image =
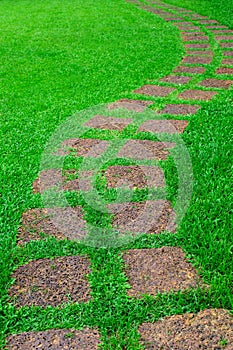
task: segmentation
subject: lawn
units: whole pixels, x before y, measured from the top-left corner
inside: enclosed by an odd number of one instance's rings
[[[0,317],[1,331],[0,346],[4,346],[5,338],[8,334],[56,328],[72,328],[79,329],[85,326],[99,328],[105,349],[139,349],[137,328],[140,323],[155,320],[163,316],[187,312],[195,312],[207,308],[224,308],[232,311],[232,238],[230,220],[232,196],[231,190],[232,168],[230,154],[230,140],[232,136],[232,91],[222,91],[216,100],[203,105],[201,111],[189,119],[189,128],[182,136],[190,156],[193,170],[193,190],[189,208],[179,227],[177,234],[143,235],[126,246],[108,249],[89,247],[75,242],[50,239],[29,243],[24,248],[16,246],[16,238],[22,214],[26,210],[40,206],[41,202],[40,195],[32,195],[32,183],[39,173],[41,157],[46,143],[58,126],[74,113],[93,106],[131,96],[131,91],[149,81],[155,81],[169,73],[179,64],[184,50],[179,35],[179,31],[160,18],[122,0],[81,0],[77,1],[39,0],[35,2],[23,0],[3,0],[0,4],[0,49],[1,81],[0,94],[1,166],[0,173],[1,247],[0,258],[1,264]],[[73,255],[87,253],[91,260],[92,272],[89,278],[93,300],[83,304],[67,304],[62,307],[25,307],[18,309],[9,301],[8,290],[12,282],[10,275],[16,267],[35,259]],[[181,293],[161,294],[155,297],[146,296],[141,299],[129,299],[126,293],[128,284],[122,269],[122,260],[118,253],[130,248],[159,248],[165,245],[182,247],[209,287],[207,292],[199,289]],[[188,1],[170,0],[165,3],[183,6],[215,19],[231,28],[233,25],[230,14],[232,10],[231,1]],[[163,164],[168,185],[168,199],[175,204],[177,193],[177,183],[173,175],[177,171],[170,159],[167,164]],[[129,128],[127,133],[90,132],[86,137],[94,137],[106,140],[119,137],[133,137],[134,131]],[[97,212],[93,212],[87,208],[87,216],[90,222],[102,220]],[[144,199],[148,193],[141,191],[135,195],[136,202]],[[74,205],[84,200],[71,196],[70,201]],[[109,192],[104,200],[111,201],[115,194]],[[98,187],[101,194],[103,186],[99,178]]]

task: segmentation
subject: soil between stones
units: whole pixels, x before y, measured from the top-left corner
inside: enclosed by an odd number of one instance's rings
[[[123,254],[123,259],[125,263],[125,271],[128,278],[131,289],[128,290],[128,295],[135,297],[139,297],[145,294],[155,295],[158,293],[181,291],[192,287],[195,288],[199,285],[200,279],[192,265],[185,260],[185,255],[181,248],[177,247],[163,247],[158,249],[153,248],[151,249],[132,249]]]
[[[167,317],[154,323],[143,323],[139,328],[139,332],[141,336],[141,342],[147,350],[172,350],[185,350],[189,349],[192,350],[232,350],[233,338],[233,319],[225,309],[207,309],[195,314],[189,313]],[[227,345],[223,345],[226,341]]]
[[[7,349],[12,350],[30,350],[34,349],[47,350],[82,350],[80,349],[91,350],[98,349],[98,344],[100,344],[100,336],[97,330],[85,328],[86,329],[81,330],[65,329],[67,330],[59,329],[54,329],[38,332],[28,332],[17,334],[12,335],[7,338]]]
[[[79,256],[70,256],[66,257],[61,257],[53,259],[40,259],[35,261],[31,261],[27,264],[21,266],[15,270],[12,276],[16,280],[9,290],[9,294],[12,298],[16,298],[15,302],[17,307],[28,306],[40,306],[45,307],[49,305],[53,306],[57,306],[63,303],[74,302],[86,302],[91,299],[89,284],[86,277],[91,271],[89,267],[90,263],[87,258]]]
[[[173,233],[176,232],[175,213],[171,206],[170,202],[165,200],[148,201],[143,202],[133,202],[119,203],[109,204],[108,207],[109,211],[114,215],[112,220],[112,224],[119,232],[127,234],[127,232],[139,233],[156,234],[160,233],[164,231],[169,231]]]
[[[164,174],[161,168],[152,166],[109,166],[105,172],[107,181],[107,188],[113,188],[127,186],[127,188],[133,189],[136,188],[141,189],[147,187],[151,188],[164,187],[165,185],[165,181]]]

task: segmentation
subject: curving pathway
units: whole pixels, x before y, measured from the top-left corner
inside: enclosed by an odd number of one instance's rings
[[[230,88],[233,83],[233,31],[215,21],[185,9],[165,4],[159,1],[147,1],[147,5],[135,0],[127,1],[164,19],[180,30],[180,35],[186,52],[179,66],[175,68],[171,74],[161,79],[155,84],[146,84],[133,91],[131,99],[123,99],[110,104],[107,109],[114,112],[120,108],[136,112],[127,118],[124,113],[120,116],[96,115],[83,125],[93,129],[124,131],[133,124],[137,126],[136,133],[165,134],[172,135],[185,132],[190,115],[200,112],[204,102],[217,98],[219,91]],[[90,261],[88,256],[73,256],[34,260],[19,267],[12,275],[15,281],[8,291],[17,308],[24,306],[56,307],[69,301],[83,303],[92,299],[90,286],[86,276],[91,273]],[[139,326],[140,342],[147,349],[232,349],[233,339],[233,320],[225,309],[205,309],[196,314],[186,313],[165,318],[154,323],[144,323]],[[130,249],[123,252],[124,272],[130,285],[128,292],[129,297],[141,298],[143,294],[155,295],[159,293],[185,291],[191,288],[206,288],[194,267],[187,259],[181,247],[164,247],[157,249]],[[118,151],[117,157],[140,161],[140,165],[109,165],[104,174],[107,189],[113,189],[125,186],[129,188],[163,190],[165,186],[165,174],[157,161],[165,161],[176,144],[172,142],[162,142],[134,137],[128,140]],[[82,206],[74,207],[76,217],[75,226],[70,208],[45,208],[31,209],[24,213],[18,236],[18,246],[23,247],[27,242],[40,240],[48,236],[54,236],[57,240],[80,238],[88,232],[85,216]],[[129,202],[109,204],[108,209],[113,215],[111,224],[121,232],[156,234],[166,231],[176,234],[176,214],[170,202],[165,199],[154,199],[143,202]],[[85,328],[80,331],[54,329],[38,332],[29,332],[11,335],[7,339],[8,349],[96,349],[101,342],[101,335],[98,329]],[[72,169],[66,170],[61,179],[59,170],[51,169],[42,172],[32,185],[34,193],[42,193],[56,186],[60,190],[89,192],[92,186],[93,170],[85,171],[80,174]],[[66,140],[61,144],[58,154],[65,157],[72,148],[77,156],[96,159],[105,153],[110,143],[104,140],[75,138]],[[156,120],[150,117],[137,121],[137,116],[153,104]],[[154,107],[155,99],[159,97],[159,108]]]

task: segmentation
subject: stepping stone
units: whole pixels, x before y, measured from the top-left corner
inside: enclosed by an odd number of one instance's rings
[[[232,75],[233,73],[233,68],[221,67],[222,68],[218,68],[215,72],[217,74],[223,74]]]
[[[227,310],[221,309],[205,309],[196,314],[192,313],[186,313],[182,315],[167,316],[165,318],[154,323],[144,323],[140,325],[139,330],[141,337],[140,343],[148,350],[167,349],[174,349],[185,350],[190,349],[194,350],[205,349],[219,349],[231,350],[233,342],[233,321],[232,317]],[[224,338],[226,345],[221,345]]]
[[[144,132],[159,133],[171,133],[169,134],[178,133],[183,133],[188,124],[188,121],[184,120],[171,120],[164,119],[160,120],[148,120],[143,123],[136,132],[142,131]]]
[[[109,166],[106,171],[105,174],[107,181],[107,188],[118,188],[128,186],[126,187],[132,189],[136,188],[141,189],[147,187],[151,188],[164,187],[165,185],[164,173],[160,167],[148,166],[140,166]]]
[[[131,111],[137,112],[139,113],[144,111],[148,106],[153,104],[155,102],[151,101],[135,100],[123,99],[118,101],[117,101],[108,105],[108,109],[117,109],[122,108],[127,109]]]
[[[177,247],[164,247],[157,249],[132,249],[123,254],[123,259],[126,266],[125,270],[131,287],[128,291],[128,295],[132,297],[139,297],[145,294],[155,295],[159,293],[182,291],[191,288],[197,288],[200,281],[196,271],[190,263],[186,260],[185,255],[181,248]]]
[[[166,159],[169,154],[168,148],[173,148],[175,145],[175,143],[165,142],[156,142],[148,140],[128,140],[118,153],[117,157],[134,159],[139,160],[149,159],[150,160],[159,160]]]
[[[209,17],[201,15],[197,14],[193,14],[189,17],[192,19],[206,19]]]
[[[42,259],[31,261],[28,263],[17,268],[12,275],[15,280],[14,284],[10,287],[9,292],[10,297],[15,299],[16,307],[29,306],[40,306],[45,307],[49,305],[54,307],[70,301],[75,302],[86,302],[91,299],[89,284],[86,277],[86,275],[91,273],[89,260],[85,257],[79,256],[68,256],[52,259]]]
[[[182,40],[186,42],[193,41],[207,41],[209,40],[208,36],[200,35],[192,35],[194,36],[188,35],[183,35],[182,38]]]
[[[201,107],[196,105],[178,104],[167,104],[163,109],[158,112],[160,114],[164,114],[181,115],[186,115],[195,114]]]
[[[176,18],[171,17],[169,18],[165,18],[166,21],[181,21],[184,19],[181,17],[174,17]]]
[[[173,233],[176,231],[175,214],[173,210],[169,201],[163,200],[148,201],[142,202],[130,202],[109,204],[107,207],[110,212],[114,215],[112,221],[112,226],[125,235],[129,232],[137,234],[143,233],[150,234],[158,234],[164,231],[169,231]]]
[[[185,48],[187,49],[192,48],[210,48],[210,45],[208,44],[185,44]]]
[[[212,57],[197,57],[187,56],[183,58],[182,63],[193,64],[210,64],[212,61]]]
[[[215,35],[215,39],[218,41],[231,40],[233,40],[233,34],[232,36],[230,35],[217,35],[216,37]]]
[[[160,86],[152,85],[144,85],[144,86],[140,88],[133,91],[133,93],[142,94],[152,96],[156,96],[163,97],[168,95],[176,89],[173,88]]]
[[[77,191],[81,190],[85,192],[91,190],[91,179],[89,179],[94,173],[90,171],[85,171],[79,172],[79,178],[67,181],[67,175],[77,173],[77,170],[68,170],[65,172],[65,176],[61,176],[61,170],[57,169],[50,169],[41,171],[39,176],[33,183],[33,193],[42,193],[50,189],[55,189],[60,191],[64,190],[71,191]]]
[[[222,52],[223,56],[233,56],[233,50],[231,51],[224,51]]]
[[[211,30],[212,33],[217,34],[222,34],[226,33],[233,34],[233,30],[230,30],[226,29],[224,30]]]
[[[200,28],[196,26],[179,26],[175,24],[179,24],[177,23],[172,24],[177,26],[176,27],[180,28],[179,29],[179,30],[186,31],[195,30],[199,30]]]
[[[7,348],[14,350],[30,350],[34,349],[47,350],[51,350],[80,349],[90,350],[99,349],[98,345],[100,344],[100,333],[96,330],[86,328],[82,330],[64,329],[52,329],[44,331],[38,332],[26,332],[19,334],[10,335],[7,339]]]
[[[131,123],[132,123],[133,119],[126,118],[122,118],[108,117],[97,115],[84,124],[82,125],[87,126],[88,126],[92,128],[97,128],[107,130],[119,130],[121,131]]]
[[[209,25],[211,26],[207,26],[204,28],[213,29],[225,29],[226,28],[227,30],[227,26],[221,25]]]
[[[173,71],[176,73],[186,73],[199,74],[203,74],[206,70],[206,68],[202,67],[195,67],[183,66],[179,66]]]
[[[221,88],[228,89],[232,84],[233,86],[233,81],[231,80],[222,80],[211,78],[210,78],[203,80],[199,85],[206,87]]]
[[[168,76],[161,79],[158,81],[172,83],[181,85],[184,84],[188,83],[192,78],[190,77],[184,76],[180,76],[170,75],[172,76]]]
[[[223,59],[221,63],[225,65],[233,65],[233,58],[226,58],[228,59]]]
[[[233,48],[233,42],[222,42],[224,43],[220,43],[220,47],[223,48]]]
[[[82,157],[92,157],[97,158],[103,154],[109,146],[109,142],[101,140],[95,139],[81,139],[76,138],[72,139],[68,139],[62,142],[62,147],[58,150],[57,154],[62,156],[67,155],[70,153],[70,149],[73,149],[76,153],[77,156]]]
[[[194,90],[186,90],[178,95],[178,98],[184,99],[199,100],[210,100],[214,97],[213,96],[217,94],[217,92],[213,91]]]
[[[22,244],[30,242],[32,240],[41,240],[46,235],[54,237],[57,239],[71,239],[75,240],[79,239],[83,239],[87,233],[86,228],[86,221],[83,219],[82,208],[81,206],[77,206],[73,208],[69,207],[63,208],[32,209],[31,209],[22,214],[22,223],[19,229],[17,238],[18,244]]]
[[[186,50],[186,54],[191,55],[197,55],[201,56],[199,55],[204,55],[213,56],[213,52],[209,50]]]
[[[204,24],[218,24],[218,21],[214,20],[200,20],[199,23]]]

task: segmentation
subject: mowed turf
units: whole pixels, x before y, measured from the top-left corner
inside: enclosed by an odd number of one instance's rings
[[[231,310],[232,282],[231,278],[232,240],[230,229],[230,205],[231,201],[230,182],[231,175],[229,138],[232,134],[231,120],[232,116],[232,96],[230,92],[222,92],[216,101],[204,105],[200,113],[190,119],[190,125],[183,137],[192,159],[194,178],[193,195],[189,209],[176,235],[144,236],[124,248],[159,248],[165,245],[181,246],[201,274],[203,280],[210,285],[208,292],[197,290],[182,293],[128,300],[127,294],[127,282],[122,269],[122,260],[118,255],[120,249],[94,249],[70,242],[58,242],[53,239],[32,243],[24,248],[16,248],[15,239],[23,211],[40,205],[39,196],[32,196],[32,183],[37,175],[44,146],[49,137],[60,123],[75,112],[90,106],[118,99],[152,79],[157,79],[171,72],[181,59],[182,51],[178,31],[155,16],[122,1],[67,1],[39,1],[34,4],[28,1],[1,1],[1,64],[2,68],[1,105],[1,153],[4,157],[1,169],[1,190],[2,244],[1,306],[0,321],[3,326],[2,339],[8,334],[26,331],[45,330],[51,328],[66,328],[99,327],[105,349],[117,348],[138,349],[138,327],[140,323],[155,320],[162,316],[188,312],[195,312],[208,307],[223,307]],[[92,271],[89,278],[93,299],[85,304],[67,304],[63,307],[42,309],[38,307],[17,309],[7,301],[7,291],[11,284],[10,275],[13,269],[29,260],[87,253],[90,258]],[[176,173],[171,160],[165,167],[165,174],[169,184],[170,200],[175,202],[177,186],[172,174]],[[206,15],[211,10],[206,2]]]

